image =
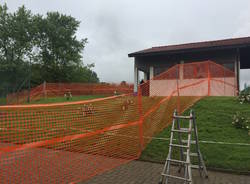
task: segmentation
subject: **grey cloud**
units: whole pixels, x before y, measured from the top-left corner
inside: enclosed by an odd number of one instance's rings
[[[80,39],[87,37],[89,41],[83,54],[85,64],[95,62],[95,69],[102,81],[117,82],[124,80],[131,82],[133,81],[133,59],[127,57],[128,53],[153,46],[185,43],[190,42],[228,38],[242,36],[250,36],[250,26],[249,21],[250,13],[250,1],[244,0],[212,0],[208,1],[192,0],[185,1],[181,0],[159,0],[155,1],[151,0],[128,0],[124,1],[110,0],[49,0],[7,0],[0,0],[0,3],[6,2],[12,11],[23,4],[35,13],[45,14],[48,11],[57,11],[74,16],[82,22],[77,35]],[[243,70],[241,74],[242,83],[250,80],[250,72]]]

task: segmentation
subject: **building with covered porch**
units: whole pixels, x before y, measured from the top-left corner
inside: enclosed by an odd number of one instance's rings
[[[234,80],[236,87],[239,92],[240,86],[240,69],[250,69],[250,37],[241,37],[243,38],[238,38],[221,40],[201,42],[194,43],[190,43],[178,45],[174,45],[154,47],[147,49],[131,53],[127,56],[134,57],[134,92],[138,92],[139,76],[139,71],[142,71],[144,74],[144,81],[152,79],[177,64],[181,64],[205,61],[212,61],[216,63],[221,65],[228,70],[234,72]],[[235,94],[231,93],[227,96],[234,96]]]

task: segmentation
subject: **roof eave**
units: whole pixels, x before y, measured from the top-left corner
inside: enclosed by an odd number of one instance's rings
[[[128,54],[128,57],[132,57],[147,56],[161,55],[170,54],[176,54],[192,52],[210,51],[215,50],[220,50],[235,49],[239,48],[248,47],[250,46],[250,42],[249,44],[240,44],[236,45],[222,46],[206,47],[202,48],[198,48],[184,49],[179,50],[161,51],[156,51],[141,53],[143,52],[136,52]]]

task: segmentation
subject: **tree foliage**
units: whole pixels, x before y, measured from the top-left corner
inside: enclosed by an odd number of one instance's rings
[[[83,39],[79,40],[76,36],[77,29],[79,28],[80,22],[73,17],[55,12],[48,12],[46,16],[34,14],[23,6],[13,13],[9,12],[6,4],[2,6],[0,4],[0,78],[1,76],[0,91],[4,88],[15,89],[15,90],[31,76],[31,85],[36,85],[42,83],[43,81],[54,82],[99,82],[97,75],[92,69],[94,65],[84,65],[82,59],[82,52],[87,42],[87,39]]]

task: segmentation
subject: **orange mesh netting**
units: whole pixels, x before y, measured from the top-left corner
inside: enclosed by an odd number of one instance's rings
[[[7,99],[7,103],[10,104],[20,104],[26,102],[27,102],[28,95],[30,95],[30,99],[32,101],[38,100],[42,98],[46,98],[53,97],[63,96],[69,92],[74,96],[87,95],[114,95],[114,91],[118,94],[125,94],[132,93],[133,89],[133,85],[127,84],[119,84],[121,85],[113,84],[109,84],[103,83],[99,84],[83,83],[48,83],[44,82],[44,83],[30,90],[30,94],[28,90],[24,90],[16,93],[8,94]]]
[[[0,107],[0,183],[70,183],[87,180],[88,178],[125,163],[138,158],[143,150],[150,141],[152,137],[168,126],[171,121],[172,112],[177,108],[179,112],[182,112],[204,96],[232,96],[236,95],[235,77],[234,73],[212,62],[208,61],[207,62],[184,64],[174,66],[167,71],[147,82],[139,86],[137,95],[127,94],[85,101],[60,103],[56,104],[22,105],[12,105]]]

